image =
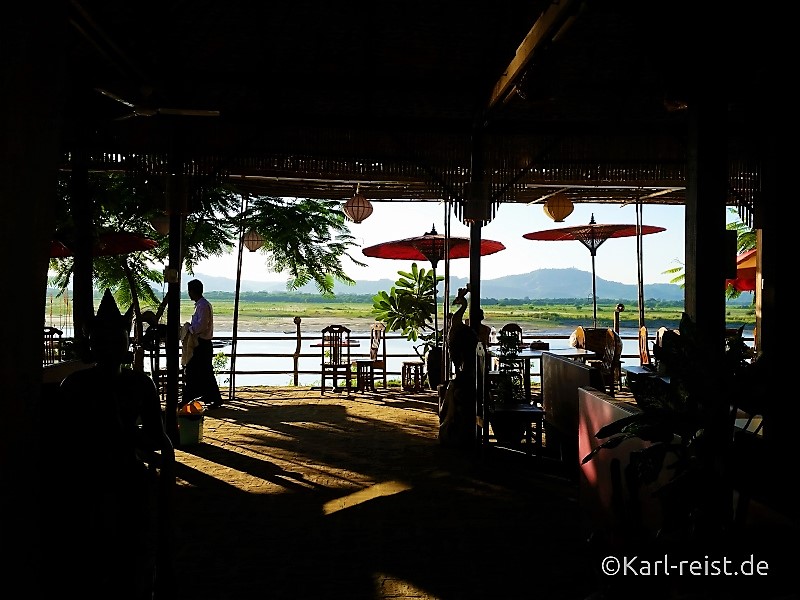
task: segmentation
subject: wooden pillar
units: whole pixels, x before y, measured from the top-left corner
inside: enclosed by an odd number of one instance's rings
[[[699,29],[692,29],[694,36],[689,42],[694,62],[688,68],[693,69],[688,96],[687,191],[685,218],[686,262],[685,309],[696,325],[705,363],[710,373],[723,368],[725,347],[725,283],[728,267],[735,254],[735,246],[731,247],[726,226],[727,204],[729,185],[728,129],[727,104],[716,58],[720,51],[717,36],[712,34],[705,40],[715,48],[708,57],[699,50]],[[725,389],[727,382],[710,377],[700,382],[699,397],[703,398],[708,419],[704,432],[704,439],[709,451],[703,458],[707,467],[721,474],[725,469],[725,460],[730,442],[730,390]],[[712,513],[722,521],[726,520],[730,501],[720,489],[710,501],[716,506]],[[702,29],[707,33],[715,29]]]
[[[168,287],[167,302],[167,337],[166,341],[167,367],[167,394],[165,410],[165,425],[167,433],[175,445],[179,445],[177,414],[179,386],[180,356],[179,334],[181,326],[180,304],[181,298],[182,245],[184,225],[183,209],[186,205],[186,192],[185,181],[182,175],[171,175],[167,188],[167,198],[170,221],[169,244],[169,262],[167,268],[167,283]]]
[[[94,293],[93,274],[93,221],[92,200],[89,196],[87,152],[83,146],[83,135],[79,134],[77,147],[73,148],[70,181],[71,211],[74,223],[74,232],[71,249],[74,253],[73,282],[73,318],[76,349],[81,358],[88,361],[90,357],[88,338],[84,335],[85,327],[94,315],[93,297]]]
[[[484,143],[483,131],[481,126],[476,126],[473,132],[471,162],[471,179],[466,200],[465,217],[470,224],[470,273],[469,277],[470,287],[469,310],[468,316],[471,328],[477,333],[480,322],[478,315],[480,308],[481,281],[481,243],[483,222],[488,219],[488,208],[490,204],[488,188],[485,172]]]
[[[686,260],[685,299],[686,311],[707,339],[711,348],[719,348],[720,356],[724,347],[726,266],[730,261],[726,232],[726,202],[728,190],[728,164],[725,107],[724,99],[700,95],[690,106],[690,115],[687,175],[688,186],[685,219]]]
[[[35,1],[7,5],[0,20],[0,77],[4,84],[0,98],[0,202],[4,208],[0,223],[0,267],[5,293],[0,295],[0,311],[4,316],[4,343],[0,348],[0,375],[3,385],[0,402],[3,412],[4,431],[0,441],[0,487],[3,491],[4,522],[2,532],[2,543],[6,550],[2,572],[21,584],[26,597],[41,597],[44,593],[43,564],[58,565],[48,554],[51,543],[45,523],[47,510],[43,511],[42,486],[49,481],[47,467],[40,450],[42,410],[53,410],[42,403],[42,379],[43,327],[46,304],[47,270],[57,197],[56,188],[62,129],[61,110],[67,2],[47,4]]]
[[[789,284],[794,278],[794,270],[786,267],[788,258],[797,251],[797,220],[787,207],[787,190],[791,190],[790,176],[795,169],[791,162],[793,157],[779,140],[783,135],[781,118],[789,113],[786,104],[791,100],[787,97],[783,103],[771,104],[764,110],[763,137],[760,141],[764,154],[762,164],[762,189],[756,203],[754,226],[757,231],[758,257],[761,279],[756,282],[761,285],[760,294],[757,294],[756,323],[759,348],[774,357],[785,357],[790,350],[788,346],[793,336],[787,335],[786,315],[791,314],[787,301],[790,297]]]
[[[795,171],[793,152],[786,152],[785,139],[790,105],[794,98],[789,94],[778,97],[765,97],[763,115],[761,146],[763,153],[761,194],[758,198],[754,225],[758,232],[758,257],[761,275],[757,282],[762,287],[758,299],[756,325],[760,351],[766,361],[760,393],[768,410],[765,415],[764,435],[769,438],[775,451],[775,460],[784,465],[782,472],[790,479],[797,470],[795,461],[797,424],[795,403],[791,401],[794,379],[792,369],[785,368],[787,357],[791,356],[794,337],[790,332],[793,327],[789,316],[793,314],[789,301],[794,295],[794,270],[789,259],[797,252],[797,220],[789,208],[792,185],[789,179]],[[780,88],[771,91],[782,93]]]

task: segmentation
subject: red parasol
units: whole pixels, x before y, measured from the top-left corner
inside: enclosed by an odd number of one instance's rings
[[[468,258],[470,253],[470,238],[450,237],[437,233],[434,224],[431,231],[423,235],[382,243],[363,249],[362,253],[366,256],[371,257],[402,260],[428,260],[432,266],[434,281],[436,281],[436,267],[439,261],[445,258],[445,245],[449,244],[448,259]],[[481,256],[490,255],[505,249],[504,245],[500,242],[489,240],[481,240]],[[434,325],[436,334],[438,337],[438,323],[437,310]],[[435,307],[437,302],[437,285],[434,285],[434,295]]]
[[[735,278],[726,280],[726,287],[729,285],[741,292],[753,292],[756,288],[756,249],[752,249],[737,255],[737,270]]]
[[[437,233],[434,225],[431,231],[421,236],[414,237],[378,244],[362,250],[365,256],[381,258],[404,260],[428,260],[435,269],[439,261],[444,258],[446,236]],[[469,257],[470,245],[470,238],[449,237],[449,259]],[[506,248],[502,243],[491,240],[481,240],[481,255],[490,255]]]
[[[72,252],[61,241],[57,240],[51,240],[50,247],[50,252],[49,254],[50,258],[64,258],[72,256]]]
[[[596,328],[596,289],[595,258],[598,247],[609,238],[631,237],[639,234],[643,235],[666,231],[663,227],[644,225],[608,224],[596,224],[593,213],[589,225],[574,226],[528,233],[522,236],[526,239],[537,241],[552,241],[575,240],[579,241],[589,249],[592,260],[593,320]]]
[[[141,251],[153,249],[158,245],[156,241],[134,233],[126,232],[108,232],[100,234],[93,247],[93,256],[106,256],[124,254],[136,251]],[[50,258],[66,258],[75,255],[68,246],[56,239],[51,241]]]

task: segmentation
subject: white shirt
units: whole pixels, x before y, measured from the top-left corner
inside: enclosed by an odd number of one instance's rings
[[[196,335],[199,339],[210,340],[213,338],[213,310],[211,305],[205,297],[200,297],[195,303],[195,309],[190,326],[190,332]]]

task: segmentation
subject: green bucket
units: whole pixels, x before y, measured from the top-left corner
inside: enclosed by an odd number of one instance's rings
[[[178,427],[180,444],[181,446],[197,444],[203,441],[203,428],[204,416],[201,414],[197,415],[178,415]]]

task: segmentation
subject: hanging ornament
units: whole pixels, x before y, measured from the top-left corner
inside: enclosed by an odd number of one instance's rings
[[[556,222],[563,222],[565,218],[573,212],[574,206],[572,202],[567,196],[560,192],[559,192],[548,198],[543,207],[544,213]]]
[[[243,240],[245,246],[251,253],[257,250],[263,245],[264,241],[264,237],[255,230],[251,228],[250,230],[245,233]]]
[[[356,194],[346,202],[343,207],[343,211],[347,217],[356,224],[360,223],[371,215],[373,211],[373,205],[359,192],[360,184],[357,184]]]

